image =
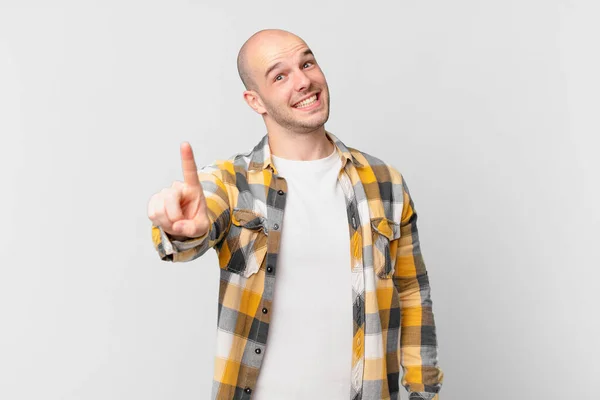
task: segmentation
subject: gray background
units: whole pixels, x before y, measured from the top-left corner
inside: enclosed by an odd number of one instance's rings
[[[429,271],[440,346],[439,361],[445,373],[443,399],[597,399],[599,326],[597,316],[600,221],[599,160],[599,3],[594,1],[495,1],[305,2],[184,2],[180,1],[54,2],[1,1],[0,14],[0,222],[0,399],[206,399],[210,394],[217,309],[218,267],[214,251],[189,264],[162,263],[152,247],[146,208],[150,196],[181,176],[179,143],[190,140],[199,166],[251,148],[266,132],[261,118],[244,103],[235,65],[237,51],[246,38],[259,29],[276,26],[297,33],[309,43],[327,76],[332,96],[331,118],[326,127],[347,144],[387,160],[405,175],[419,213],[422,247]]]

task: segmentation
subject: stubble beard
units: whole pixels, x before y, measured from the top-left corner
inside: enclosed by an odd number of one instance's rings
[[[316,119],[311,121],[307,121],[294,117],[293,111],[288,109],[287,106],[281,107],[274,106],[268,102],[263,100],[268,114],[274,121],[276,123],[283,128],[289,131],[300,133],[307,133],[312,132],[323,126],[327,121],[329,117],[330,107],[330,99],[329,92],[327,89],[326,112],[323,118]]]

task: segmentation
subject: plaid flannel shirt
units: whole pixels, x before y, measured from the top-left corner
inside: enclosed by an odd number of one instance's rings
[[[352,284],[353,331],[350,400],[399,400],[399,383],[406,388],[410,399],[438,400],[444,374],[438,365],[438,348],[428,276],[420,249],[414,205],[403,177],[395,168],[368,154],[346,146],[335,136],[327,131],[327,138],[333,142],[343,162],[337,178],[345,194],[350,244]],[[271,158],[267,134],[249,153],[235,155],[202,168],[198,172],[206,199],[211,226],[208,232],[201,237],[180,241],[174,240],[159,227],[152,226],[152,237],[155,248],[163,261],[186,262],[198,258],[212,247],[217,251],[220,268],[220,279],[216,353],[215,357],[212,400],[247,400],[251,399],[266,349],[271,305],[278,266],[277,262],[287,190],[286,180],[279,176]]]

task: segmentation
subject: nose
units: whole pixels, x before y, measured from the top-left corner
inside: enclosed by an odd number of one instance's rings
[[[301,70],[299,70],[295,75],[295,83],[294,81],[295,90],[300,92],[309,88],[310,84],[310,80],[306,74]]]

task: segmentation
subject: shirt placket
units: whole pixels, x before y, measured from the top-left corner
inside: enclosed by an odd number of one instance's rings
[[[259,370],[262,366],[266,345],[268,338],[268,325],[270,322],[270,311],[272,306],[277,265],[277,261],[281,242],[281,235],[283,224],[283,214],[285,207],[287,192],[287,183],[283,177],[280,177],[275,174],[271,174],[270,183],[266,193],[267,212],[266,221],[267,243],[266,269],[262,302],[260,306],[261,314],[259,319],[260,321],[256,336],[252,340],[259,341],[258,337],[264,337],[264,343],[261,348],[257,348],[256,354],[260,357],[260,365]],[[244,399],[250,399],[253,387],[248,386],[243,389],[245,394]],[[249,383],[249,385],[256,385],[256,380],[246,376],[244,381]]]
[[[364,278],[362,226],[361,221],[366,217],[361,214],[357,199],[364,198],[364,189],[353,164],[348,159],[338,178],[346,199],[348,223],[350,238],[352,284],[352,303],[354,324],[352,353],[351,386],[352,384],[351,400],[360,400],[362,395],[364,364],[365,299],[365,285]]]

